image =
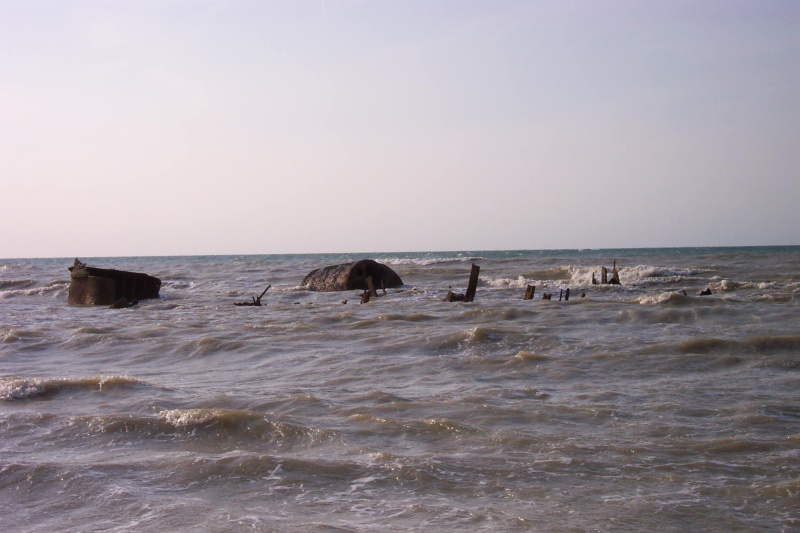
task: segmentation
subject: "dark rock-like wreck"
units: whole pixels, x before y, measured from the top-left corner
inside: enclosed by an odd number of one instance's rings
[[[329,266],[312,271],[304,279],[302,284],[311,290],[322,291],[369,290],[367,278],[372,278],[372,282],[375,288],[395,288],[400,287],[404,284],[399,275],[386,265],[368,259],[364,259],[353,263]]]

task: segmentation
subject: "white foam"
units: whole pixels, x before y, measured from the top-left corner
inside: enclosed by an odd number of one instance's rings
[[[416,266],[426,266],[438,264],[457,263],[471,262],[485,259],[481,257],[473,257],[440,257],[418,258],[392,258],[376,259],[376,262],[388,265],[399,266],[409,265]]]
[[[0,399],[7,400],[14,400],[32,398],[40,395],[44,393],[46,389],[47,381],[36,378],[31,379],[6,379],[0,380]]]
[[[659,304],[672,301],[679,301],[688,297],[681,293],[675,292],[663,292],[656,295],[643,295],[636,299],[637,303],[646,305],[651,304]]]

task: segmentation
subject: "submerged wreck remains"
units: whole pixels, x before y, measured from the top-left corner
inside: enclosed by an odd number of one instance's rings
[[[370,290],[368,282],[370,277],[375,288],[396,288],[403,285],[403,280],[389,267],[369,259],[365,259],[352,263],[329,266],[312,271],[304,279],[302,284],[311,290],[328,292],[333,291],[358,290]]]
[[[158,298],[161,284],[161,279],[146,274],[99,268],[87,266],[76,258],[73,266],[68,268],[71,272],[71,280],[68,297],[68,304],[85,305],[102,305],[118,307],[128,307],[143,299]]]

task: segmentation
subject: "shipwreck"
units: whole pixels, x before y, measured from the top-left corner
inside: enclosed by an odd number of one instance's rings
[[[86,265],[76,258],[73,266],[68,268],[71,272],[71,280],[68,297],[68,303],[76,305],[101,305],[119,307],[128,307],[143,299],[149,299],[158,298],[161,284],[161,279],[146,274],[140,273],[92,267]]]
[[[369,259],[364,259],[356,262],[329,266],[314,270],[305,277],[302,284],[311,290],[327,292],[353,290],[371,290],[370,283],[376,288],[397,288],[403,285],[402,279],[390,267]]]

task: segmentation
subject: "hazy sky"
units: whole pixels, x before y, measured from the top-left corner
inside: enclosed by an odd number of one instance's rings
[[[800,244],[800,1],[414,1],[262,1],[72,1],[0,0],[0,257],[34,257],[571,248]]]

